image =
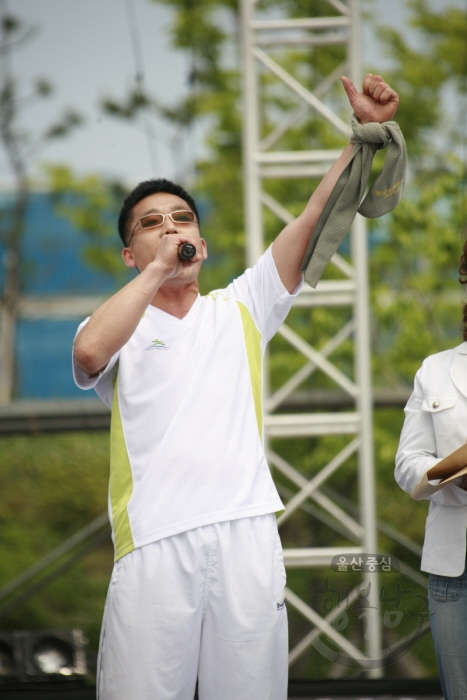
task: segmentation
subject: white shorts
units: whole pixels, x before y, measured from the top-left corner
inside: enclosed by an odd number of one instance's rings
[[[204,526],[139,548],[126,555],[115,564],[108,592],[101,635],[97,684],[99,700],[193,700],[197,677],[200,700],[285,700],[287,696],[287,619],[284,601],[285,570],[275,516],[270,514]]]

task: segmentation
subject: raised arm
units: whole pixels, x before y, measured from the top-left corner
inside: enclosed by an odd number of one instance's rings
[[[283,284],[290,293],[296,288],[301,278],[300,268],[310,237],[322,211],[340,176],[349,162],[354,146],[349,143],[324,177],[310,198],[302,214],[284,228],[274,242],[272,248],[274,260]],[[351,106],[356,116],[362,124],[373,122],[383,123],[392,119],[396,113],[399,102],[398,94],[378,75],[367,74],[364,79],[362,93],[358,92],[352,82],[346,77],[341,78]]]

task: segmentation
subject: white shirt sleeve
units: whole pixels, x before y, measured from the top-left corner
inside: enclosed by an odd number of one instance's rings
[[[303,283],[303,278],[292,294],[288,293],[281,280],[272,255],[270,246],[263,255],[253,267],[248,269],[227,288],[228,294],[246,306],[250,312],[265,342],[269,341],[275,334],[285,319],[295,298],[299,293]]]
[[[72,363],[73,377],[76,385],[81,389],[85,390],[94,389],[98,395],[109,408],[111,407],[113,395],[113,381],[117,368],[117,364],[119,353],[115,354],[110,360],[106,367],[97,375],[91,376],[78,366],[75,357],[73,348],[72,357]],[[78,327],[75,337],[79,332],[88,322],[90,317],[88,317]]]

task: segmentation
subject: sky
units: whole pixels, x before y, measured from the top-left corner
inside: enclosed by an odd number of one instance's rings
[[[85,124],[69,137],[49,145],[38,154],[37,160],[70,163],[79,174],[94,171],[105,175],[132,180],[151,175],[154,166],[161,172],[174,170],[174,155],[169,145],[176,135],[163,123],[157,124],[155,153],[150,161],[143,124],[130,125],[105,115],[98,105],[103,96],[122,98],[134,84],[135,69],[127,18],[127,5],[135,10],[147,88],[163,102],[174,101],[186,91],[187,60],[184,55],[170,50],[168,30],[170,15],[165,7],[146,0],[58,0],[5,0],[10,11],[38,29],[35,37],[13,53],[13,72],[20,81],[20,93],[27,96],[36,77],[46,77],[54,86],[54,95],[24,108],[21,120],[24,130],[38,134],[58,118],[65,108],[73,107],[85,117]],[[6,164],[4,158],[0,162],[0,184],[9,178]],[[176,153],[179,159],[189,154]]]
[[[86,118],[84,124],[67,138],[56,142],[37,152],[33,160],[31,172],[37,176],[41,161],[68,163],[78,175],[94,172],[132,184],[147,177],[164,176],[175,179],[189,165],[200,148],[201,136],[195,133],[184,139],[165,122],[152,118],[148,123],[154,134],[149,148],[144,125],[141,120],[133,124],[125,123],[103,113],[98,103],[105,96],[121,99],[134,84],[135,66],[127,14],[130,8],[131,26],[136,27],[146,87],[161,102],[174,103],[187,92],[188,58],[181,53],[171,50],[168,28],[171,16],[168,7],[145,0],[0,0],[0,8],[4,7],[36,29],[34,36],[14,52],[12,61],[13,71],[19,82],[21,95],[26,97],[21,114],[21,126],[25,132],[37,136],[55,121],[67,107],[77,110]],[[381,22],[404,26],[403,0],[374,0]],[[363,27],[363,65],[375,62],[385,65],[374,36]],[[55,87],[53,96],[41,101],[28,101],[33,82],[38,77],[47,78]],[[0,187],[8,186],[11,177],[4,154],[0,153]],[[430,0],[436,10],[450,4],[465,5],[465,0]]]

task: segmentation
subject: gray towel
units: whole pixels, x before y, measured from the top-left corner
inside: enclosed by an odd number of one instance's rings
[[[301,266],[306,281],[311,287],[316,287],[325,267],[348,232],[357,212],[368,218],[376,218],[394,209],[402,197],[407,165],[407,152],[404,138],[398,124],[394,120],[381,123],[373,122],[362,125],[353,114],[352,121],[353,134],[350,141],[355,144],[350,161],[339,178],[319,218],[312,234]],[[388,147],[384,165],[366,196],[365,192],[370,176],[372,163],[376,150]]]

